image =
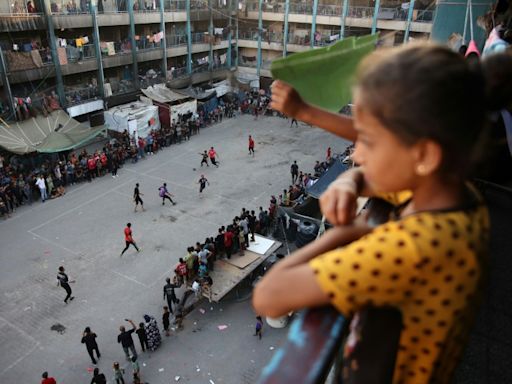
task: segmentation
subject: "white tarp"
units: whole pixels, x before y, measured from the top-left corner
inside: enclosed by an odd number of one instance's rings
[[[178,114],[184,115],[190,112],[194,113],[194,115],[197,111],[197,100],[194,100],[186,102],[176,105],[174,105],[170,107],[171,111],[171,121],[175,123],[178,119]]]
[[[144,95],[149,98],[158,102],[163,103],[173,102],[178,100],[182,100],[188,98],[189,96],[179,93],[175,92],[168,88],[167,88],[165,84],[156,84],[153,86],[151,86],[145,89],[141,89]]]
[[[214,88],[216,92],[217,97],[221,97],[231,91],[232,91],[232,88],[227,80],[223,80],[223,81],[213,84]]]
[[[109,129],[119,132],[123,132],[125,129],[129,131],[130,135],[141,136],[145,138],[151,130],[160,130],[160,124],[157,106],[149,105],[137,101],[132,103],[117,106],[110,109],[104,113],[105,119],[105,123],[109,125]],[[135,123],[128,124],[130,120],[138,122],[135,129]]]
[[[265,255],[268,250],[276,243],[274,240],[257,235],[255,235],[255,242],[250,242],[248,247],[247,250],[255,253],[261,255]]]
[[[100,110],[104,109],[103,108],[103,100],[93,100],[95,101],[88,102],[73,106],[67,108],[68,115],[72,117],[84,115],[84,114]]]

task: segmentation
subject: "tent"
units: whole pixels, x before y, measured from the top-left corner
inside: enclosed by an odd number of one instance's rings
[[[340,174],[344,172],[350,168],[348,164],[343,164],[338,158],[330,167],[312,186],[307,188],[306,191],[309,195],[315,197],[317,200],[320,196],[328,187]]]
[[[73,119],[61,109],[53,112],[46,117],[42,115],[24,121],[14,122],[8,126],[5,124],[0,124],[0,146],[11,152],[18,154],[25,154],[33,152],[48,153],[53,153],[73,149],[86,143],[104,131],[106,127],[102,126],[92,128]]]
[[[104,113],[105,121],[108,125],[110,130],[122,132],[126,129],[130,135],[140,136],[145,138],[151,130],[160,130],[160,122],[157,106],[149,105],[139,101],[131,103],[117,106],[110,109]]]

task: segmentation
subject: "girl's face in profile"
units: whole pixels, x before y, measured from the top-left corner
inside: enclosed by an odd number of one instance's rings
[[[417,152],[414,145],[405,145],[392,131],[388,129],[366,109],[362,98],[361,91],[356,91],[354,97],[354,107],[353,112],[355,128],[358,134],[352,159],[364,169],[365,180],[373,190],[380,192],[395,192],[414,188],[415,182],[415,161]]]

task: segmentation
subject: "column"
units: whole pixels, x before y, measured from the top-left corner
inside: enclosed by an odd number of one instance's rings
[[[313,5],[312,21],[311,32],[310,45],[312,49],[314,46],[315,41],[316,25],[316,21],[318,5],[318,0],[314,0]]]
[[[348,12],[349,7],[348,0],[343,0],[343,5],[341,17],[340,32],[340,40],[344,38],[344,32],[346,24],[346,19]]]
[[[96,59],[98,70],[98,87],[101,98],[105,98],[104,85],[105,82],[103,68],[102,55],[100,45],[100,40],[99,29],[97,19],[97,10],[95,5],[95,1],[90,2],[90,11],[93,23],[93,34],[94,46],[96,55]]]
[[[235,20],[236,35],[235,39],[236,41],[236,45],[235,49],[236,49],[235,65],[238,69],[239,57],[239,48],[238,44],[239,36],[239,30],[238,25],[239,27],[238,20],[238,8],[237,10],[237,16]]]
[[[3,51],[0,46],[0,69],[4,91],[4,95],[7,100],[8,106],[10,112],[10,116],[11,116],[16,120],[15,112],[13,106],[13,98],[8,77],[7,68],[4,58]]]
[[[373,18],[372,23],[371,34],[375,34],[377,29],[377,24],[378,16],[380,8],[380,0],[375,0],[375,4]]]
[[[287,55],[288,32],[289,25],[288,24],[289,9],[290,5],[290,0],[286,0],[285,5],[284,23],[283,40],[283,57],[286,57]]]
[[[163,39],[161,40],[162,48],[163,59],[162,60],[162,70],[165,82],[167,79],[167,55],[166,36],[166,32],[164,14],[164,0],[159,0],[160,6],[160,29],[163,33]]]
[[[191,36],[190,7],[190,0],[186,0],[186,10],[187,20],[186,24],[187,42],[187,73],[190,74],[192,73],[192,43]]]
[[[262,47],[261,49],[262,41],[262,35],[263,31],[262,22],[262,8],[263,0],[259,0],[258,9],[258,34],[257,55],[257,75],[259,78],[260,74],[261,67],[262,61]]]
[[[232,27],[233,7],[232,9],[233,2],[232,0],[228,0],[229,2],[229,11],[228,9],[229,17],[229,23],[228,44],[227,59],[226,63],[228,68],[231,68],[232,64],[232,49],[231,44],[232,46]]]
[[[132,70],[134,77],[134,82],[136,89],[139,89],[138,63],[137,60],[137,50],[135,38],[135,25],[133,8],[134,0],[128,0],[128,9],[130,24],[130,33],[131,51],[133,64],[132,65]]]
[[[406,25],[403,42],[405,43],[408,41],[409,37],[410,29],[413,13],[415,0],[410,0],[408,13]]]
[[[51,51],[52,59],[55,68],[56,82],[57,83],[56,88],[60,103],[63,108],[66,104],[66,101],[64,89],[63,78],[59,60],[57,50],[56,44],[56,39],[54,31],[53,21],[50,6],[50,0],[43,0],[44,2],[43,10],[47,23],[47,27],[49,36],[49,40]]]
[[[214,34],[213,19],[212,4],[211,0],[208,0],[209,18],[209,26],[208,30],[210,39],[209,44],[209,63],[208,67],[210,71],[213,69],[213,44]]]

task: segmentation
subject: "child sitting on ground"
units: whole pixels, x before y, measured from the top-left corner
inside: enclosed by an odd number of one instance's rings
[[[371,382],[416,383],[449,382],[468,335],[477,305],[487,261],[489,222],[487,208],[474,188],[466,182],[471,173],[481,136],[487,122],[486,83],[481,71],[470,66],[462,57],[446,48],[428,44],[410,46],[378,51],[365,58],[359,68],[354,95],[354,122],[357,138],[353,159],[360,167],[342,174],[321,197],[320,206],[327,220],[335,226],[321,237],[275,265],[254,288],[253,304],[258,314],[276,317],[301,308],[331,304],[347,317],[354,315],[346,353],[357,351],[368,360],[354,360],[344,370],[344,381],[358,383],[362,374],[374,375]],[[369,358],[373,340],[361,337],[374,309],[381,310],[385,307],[397,309],[401,317],[398,337],[388,377],[382,377],[373,368],[380,361]],[[355,217],[357,196],[383,197],[396,207],[389,222],[372,229]]]

